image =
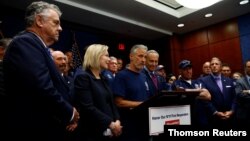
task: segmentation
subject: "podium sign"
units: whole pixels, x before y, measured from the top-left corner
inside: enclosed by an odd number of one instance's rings
[[[186,125],[191,125],[194,121],[195,120],[194,115],[194,103],[195,99],[199,94],[199,92],[195,92],[173,91],[170,92],[166,91],[162,91],[162,92],[157,95],[156,95],[145,101],[141,104],[130,111],[130,114],[136,122],[137,123],[133,125],[144,131],[145,131],[145,136],[149,135],[154,136],[158,134],[164,133],[164,125],[171,125],[175,124]]]
[[[164,132],[164,125],[191,125],[191,112],[190,105],[175,105],[177,106],[172,106],[154,107],[150,107],[148,108],[149,116],[149,134],[152,135],[157,135]]]

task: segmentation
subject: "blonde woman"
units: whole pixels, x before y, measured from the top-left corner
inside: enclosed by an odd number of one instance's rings
[[[82,117],[79,122],[79,125],[77,133],[77,140],[94,141],[108,141],[121,134],[122,128],[119,118],[118,112],[114,104],[113,100],[112,93],[107,83],[104,78],[101,74],[101,71],[108,68],[108,64],[110,60],[108,50],[108,46],[99,44],[93,44],[88,47],[84,56],[83,69],[77,70],[75,80],[75,89],[76,99],[80,113]]]

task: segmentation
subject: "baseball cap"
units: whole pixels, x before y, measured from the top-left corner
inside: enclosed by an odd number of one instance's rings
[[[165,67],[162,65],[158,65],[156,69],[156,71],[163,69]]]
[[[188,67],[192,67],[191,61],[187,60],[182,60],[179,64],[179,69],[184,69]]]

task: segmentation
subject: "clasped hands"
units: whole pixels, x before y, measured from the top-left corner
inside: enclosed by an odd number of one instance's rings
[[[225,119],[223,120],[228,119],[232,116],[233,112],[234,111],[227,111],[223,112],[217,112],[214,114],[220,118],[221,119]]]
[[[117,136],[121,135],[122,131],[122,127],[120,121],[118,120],[114,121],[116,122],[111,122],[111,125],[110,123],[109,127],[111,131],[113,136]]]

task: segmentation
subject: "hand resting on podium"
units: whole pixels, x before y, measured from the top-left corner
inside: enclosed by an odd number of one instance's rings
[[[211,100],[211,95],[207,89],[203,88],[188,89],[185,89],[181,87],[178,87],[177,91],[190,92],[200,92],[200,93],[197,97],[197,99],[206,100]]]

